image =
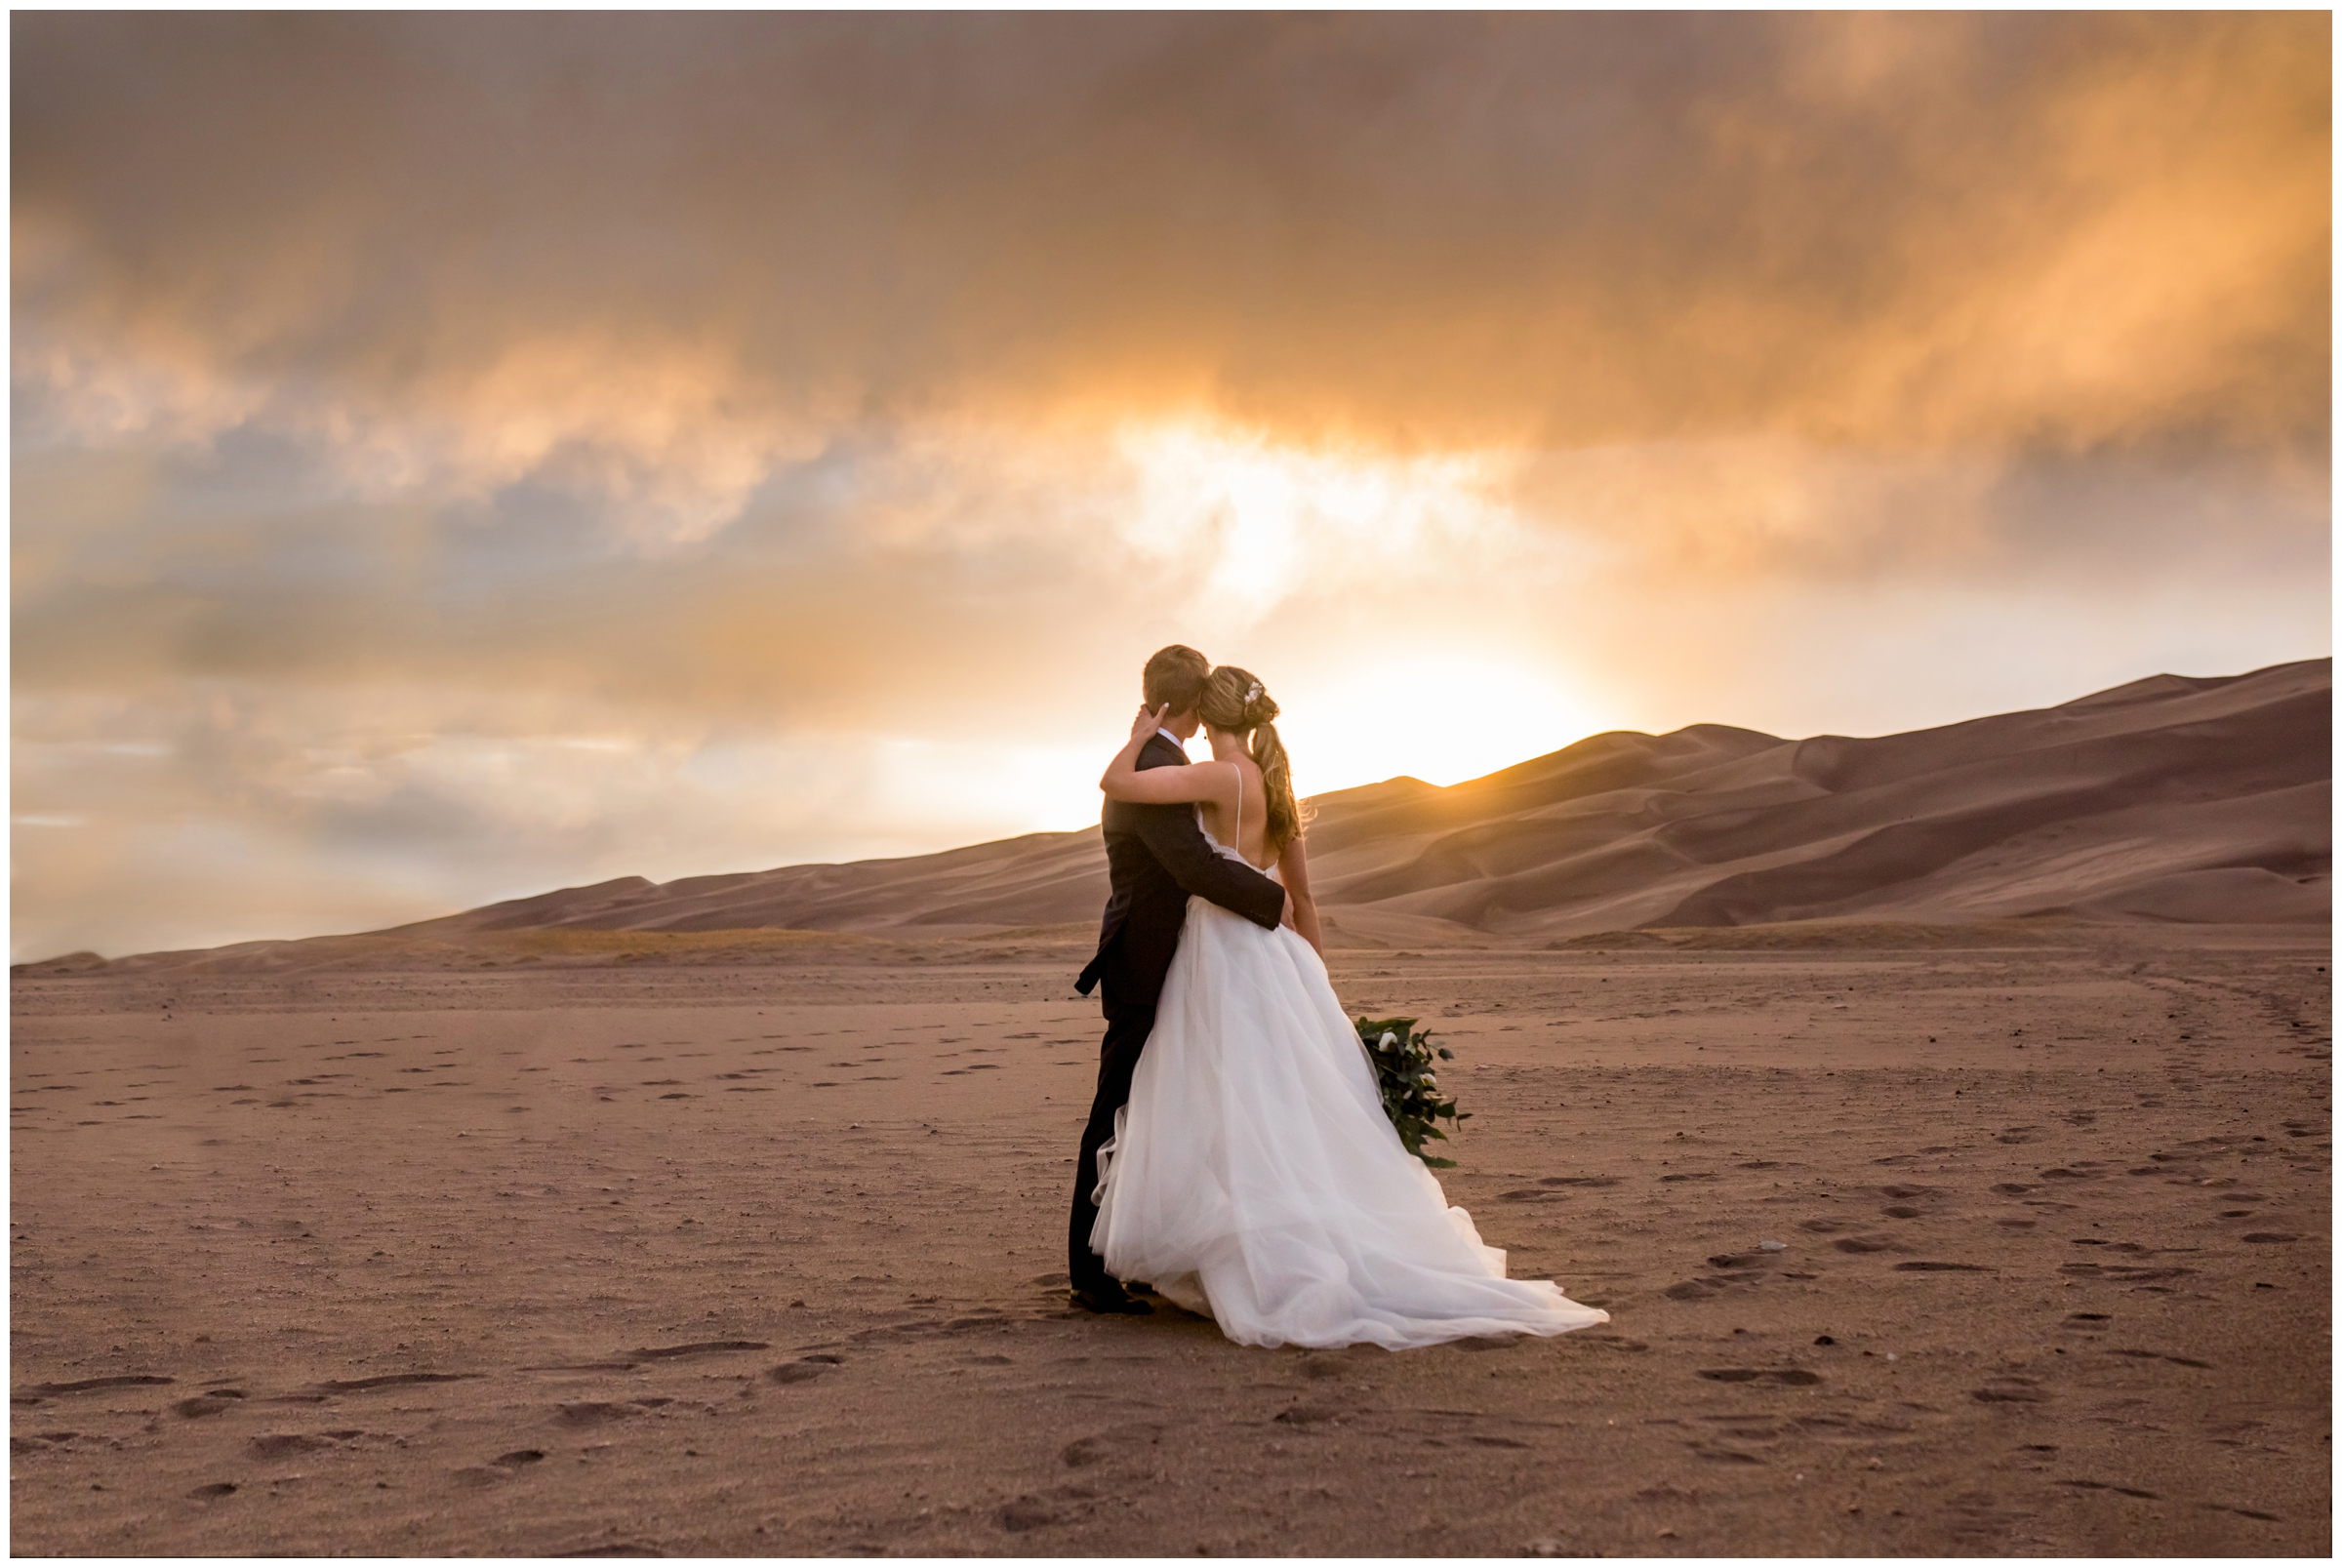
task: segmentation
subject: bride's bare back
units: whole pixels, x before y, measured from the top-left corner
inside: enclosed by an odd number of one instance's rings
[[[1230,827],[1228,807],[1210,800],[1201,803],[1204,829],[1219,843],[1235,848],[1248,864],[1265,871],[1270,867],[1266,839],[1268,822],[1265,786],[1260,769],[1246,754],[1216,760],[1235,768],[1238,785],[1234,803],[1237,814],[1232,832]]]

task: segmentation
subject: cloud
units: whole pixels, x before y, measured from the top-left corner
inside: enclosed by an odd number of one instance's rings
[[[2042,700],[2170,663],[2204,672],[2318,653],[2327,634],[2330,22],[2324,16],[22,14],[13,19],[13,608],[20,955],[380,923],[560,882],[939,847],[1080,817],[1063,771],[1125,716],[1137,663],[1173,639],[1259,668],[1280,692],[1317,787],[1483,755],[1488,728],[1541,750],[1598,723],[1883,728]]]
[[[705,495],[669,503],[689,537],[774,441],[868,413],[1193,407],[1303,436],[1345,428],[1386,443],[1571,445],[1772,431],[1824,441],[2083,445],[2188,433],[2248,444],[2322,439],[2327,330],[2327,20],[2320,16],[1636,17],[55,17],[17,21],[19,310],[35,330],[19,373],[146,421],[272,411],[380,440],[393,470],[506,471],[563,447],[704,473]],[[89,352],[165,369],[96,369]]]
[[[263,432],[313,453],[350,501],[462,506],[503,524],[536,501],[640,555],[690,548],[744,521],[771,488],[850,451],[966,462],[977,492],[1007,489],[1006,466],[1093,472],[1121,426],[1215,427],[1293,453],[1476,462],[1528,453],[1534,472],[1646,490],[1603,546],[1793,570],[1844,553],[1826,535],[1880,536],[1860,497],[1893,506],[1921,565],[1955,554],[1997,472],[2041,459],[2323,467],[2329,419],[2329,21],[2322,16],[1117,17],[53,16],[19,18],[14,204],[18,446],[192,448]],[[1538,504],[1532,481],[1523,512],[1599,531],[1620,507]],[[1047,534],[1074,504],[1060,489],[1027,513]],[[1719,523],[1702,486],[1739,498]]]

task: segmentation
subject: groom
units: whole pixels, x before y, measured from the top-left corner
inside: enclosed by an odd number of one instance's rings
[[[1192,805],[1146,805],[1108,800],[1104,805],[1103,831],[1111,886],[1096,954],[1076,982],[1082,995],[1103,982],[1103,1007],[1107,1020],[1096,1095],[1079,1147],[1069,1240],[1069,1269],[1074,1300],[1094,1312],[1148,1313],[1153,1308],[1110,1276],[1089,1243],[1098,1213],[1094,1200],[1099,1146],[1112,1134],[1115,1112],[1127,1102],[1134,1071],[1154,1023],[1157,999],[1179,941],[1191,893],[1268,927],[1279,925],[1287,906],[1284,887],[1247,865],[1217,854],[1204,839]],[[1143,696],[1148,708],[1169,707],[1162,726],[1136,758],[1137,769],[1188,765],[1184,744],[1198,728],[1197,708],[1211,666],[1200,653],[1175,644],[1152,655],[1143,670]]]

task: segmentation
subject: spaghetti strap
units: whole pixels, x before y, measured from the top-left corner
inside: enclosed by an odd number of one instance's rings
[[[1242,849],[1243,774],[1241,764],[1231,762],[1236,769],[1237,785],[1235,808],[1234,843],[1224,843],[1211,833],[1203,818],[1204,802],[1198,802],[1194,808],[1198,825],[1202,827],[1210,841],[1225,853],[1232,856],[1255,870],[1268,874],[1272,867],[1254,865]]]

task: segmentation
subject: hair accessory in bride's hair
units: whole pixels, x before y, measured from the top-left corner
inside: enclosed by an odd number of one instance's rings
[[[1244,701],[1247,705],[1258,702],[1264,693],[1263,683],[1256,679],[1252,683]]]

